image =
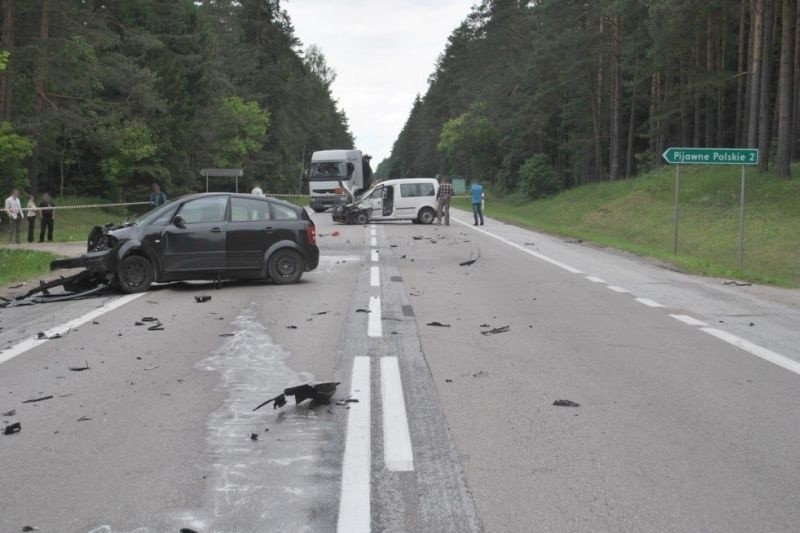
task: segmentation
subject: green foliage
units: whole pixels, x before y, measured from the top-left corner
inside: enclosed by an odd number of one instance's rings
[[[537,154],[525,160],[519,171],[520,189],[523,194],[532,199],[545,197],[553,194],[557,192],[562,188],[563,184],[558,178],[547,157],[542,154]]]
[[[151,133],[147,127],[139,123],[134,122],[106,128],[104,136],[107,140],[107,153],[101,164],[106,189],[110,199],[121,199],[121,186],[126,179],[138,175],[146,179],[151,180],[159,178],[162,173],[160,168],[144,164],[156,153],[156,147],[153,141]]]
[[[464,113],[448,121],[443,125],[437,146],[438,150],[446,155],[452,170],[461,171],[469,177],[484,177],[495,169],[495,154],[498,134],[496,129],[490,120],[485,114],[485,105],[481,102],[474,104]]]
[[[0,190],[4,194],[13,188],[22,188],[26,185],[27,170],[23,165],[24,161],[32,155],[35,145],[34,141],[28,137],[14,132],[12,125],[7,122],[0,122]]]
[[[5,71],[8,65],[8,62],[10,58],[10,52],[6,50],[0,50],[0,72]]]
[[[216,152],[215,166],[234,168],[241,168],[244,164],[246,158],[255,153],[262,147],[270,120],[269,112],[260,108],[256,101],[246,101],[239,97],[233,96],[224,99],[222,103],[222,113],[217,128],[220,137]]]
[[[0,284],[5,284],[10,282],[27,280],[35,276],[49,272],[49,263],[59,257],[51,253],[20,249],[16,249],[0,248]]]

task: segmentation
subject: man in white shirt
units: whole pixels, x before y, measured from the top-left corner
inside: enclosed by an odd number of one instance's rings
[[[10,197],[5,200],[4,208],[10,222],[9,231],[9,243],[20,244],[20,227],[23,217],[23,213],[19,199],[19,190],[15,188],[12,192]]]
[[[254,187],[251,191],[251,195],[261,196],[265,196],[261,188],[259,183],[254,183]]]

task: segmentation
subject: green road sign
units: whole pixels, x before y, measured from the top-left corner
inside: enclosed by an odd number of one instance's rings
[[[759,151],[755,149],[700,148],[669,148],[661,155],[667,163],[674,164],[730,165],[757,165],[759,161]]]

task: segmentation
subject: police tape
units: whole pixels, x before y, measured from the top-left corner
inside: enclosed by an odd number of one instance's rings
[[[34,208],[26,207],[21,208],[21,212],[32,211],[59,210],[68,209],[97,208],[124,207],[142,205],[151,205],[150,202],[123,202],[121,203],[86,204],[72,205],[64,205],[49,207],[38,207]],[[0,209],[0,212],[8,213],[10,211],[6,209]]]

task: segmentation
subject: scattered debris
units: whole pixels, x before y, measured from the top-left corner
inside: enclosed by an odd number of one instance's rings
[[[37,339],[41,340],[42,339],[48,340],[55,339],[59,339],[63,337],[60,333],[56,333],[52,335],[48,336],[45,332],[38,332],[37,335]]]
[[[25,400],[21,403],[34,403],[51,399],[53,398],[53,395],[49,395],[45,396],[31,399]]]
[[[390,244],[390,248],[398,248],[398,245],[394,244]]]
[[[336,401],[336,405],[344,406],[350,403],[359,403],[359,400],[354,398],[346,398],[348,399],[341,400],[337,402]]]
[[[448,324],[444,324],[437,321],[435,321],[427,324],[428,326],[439,327],[445,327],[447,328],[452,327]]]
[[[211,300],[213,298],[209,295],[198,295],[194,297],[194,298],[197,303],[203,303]]]
[[[150,331],[161,331],[165,330],[161,322],[157,322],[156,324],[151,326],[147,328],[149,332]]]
[[[286,396],[294,396],[297,405],[307,399],[311,399],[314,402],[325,404],[329,404],[339,382],[327,382],[325,383],[311,384],[311,383],[288,388],[284,389],[283,393],[262,403],[252,410],[255,411],[268,404],[274,402],[273,408],[276,409],[282,407],[286,404]]]
[[[555,406],[564,407],[578,407],[581,405],[580,404],[569,400],[561,399],[562,400],[557,400],[553,402],[554,407]]]
[[[752,322],[750,322],[749,325],[749,327],[752,327],[756,325]]]
[[[85,416],[81,416],[77,421],[77,422],[90,421],[92,420],[92,418]]]
[[[10,285],[9,288],[11,289],[15,289],[23,287],[25,285],[24,281],[23,283],[19,283],[14,285]]]
[[[156,369],[160,367],[160,365],[154,365],[152,366],[144,367],[143,370],[148,371],[150,371]]]
[[[371,311],[367,309],[360,308],[355,311],[357,313],[371,313]]]
[[[481,324],[480,327],[483,328],[489,328],[492,326],[489,324]]]
[[[583,243],[583,240],[581,239],[574,239],[572,240],[567,240],[563,241],[566,243],[573,244],[578,244]]]
[[[488,377],[489,373],[481,370],[476,373],[472,374],[472,377],[475,378],[479,378]]]
[[[2,415],[8,417],[14,416],[16,415],[16,411],[17,410],[13,409],[12,410],[2,413]]]
[[[224,333],[217,336],[222,337],[232,337],[236,335],[233,333]]]
[[[330,235],[334,237],[341,235],[339,234],[341,233],[337,230],[333,230]]]
[[[451,383],[454,381],[451,379],[445,379],[445,382],[447,383]]]
[[[90,369],[90,366],[88,365],[88,361],[85,361],[85,366],[81,367],[69,367],[69,371],[80,372],[85,371]]]
[[[412,239],[415,240],[421,240],[425,237],[419,236],[412,236]]]
[[[16,422],[5,427],[4,431],[4,435],[9,435],[17,433],[21,431],[21,423],[17,422]]]
[[[733,280],[735,281],[728,281],[724,282],[724,285],[728,285],[728,286],[732,285],[738,287],[747,287],[752,286],[752,283],[744,282],[740,282]]]
[[[25,525],[22,529],[23,532],[29,532],[38,531],[41,529],[35,526]]]
[[[257,441],[259,437],[260,436],[256,433],[251,433],[250,435],[250,439],[253,441]]]
[[[535,243],[531,242],[525,242],[524,245],[527,246],[535,246]]]
[[[465,261],[459,263],[459,266],[470,266],[474,264],[477,260],[478,259],[473,259]]]
[[[143,322],[159,322],[159,320],[157,317],[147,316],[146,317],[142,317],[141,320]]]
[[[286,326],[287,329],[291,329],[295,330],[298,329],[297,326],[293,325]]]
[[[484,335],[490,335],[503,333],[511,331],[510,330],[510,326],[503,326],[486,331],[482,331],[481,334]]]
[[[181,528],[179,532],[180,533],[199,533],[195,530],[190,528]]]
[[[144,322],[136,321],[134,325],[137,326],[143,326],[145,325]]]
[[[327,311],[324,311],[320,312],[314,313],[315,316],[325,315],[329,312]]]

